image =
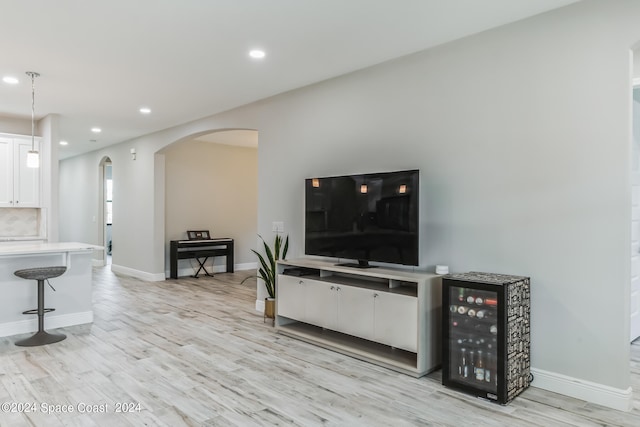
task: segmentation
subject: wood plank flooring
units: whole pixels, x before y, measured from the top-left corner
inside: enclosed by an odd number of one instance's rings
[[[255,281],[239,282],[251,272],[221,273],[212,278],[186,279],[152,283],[115,275],[107,268],[95,268],[94,273],[94,323],[61,329],[69,338],[57,344],[31,348],[16,347],[13,342],[27,335],[0,338],[0,402],[31,403],[32,412],[0,412],[0,426],[320,426],[640,426],[640,400],[636,391],[632,413],[619,412],[531,387],[507,406],[493,404],[441,386],[439,371],[417,379],[277,334],[269,322],[263,323],[263,316],[255,311]],[[640,391],[640,342],[632,346],[632,387]],[[130,409],[134,412],[116,412],[118,404],[133,404],[118,409]],[[72,413],[61,412],[69,404]]]

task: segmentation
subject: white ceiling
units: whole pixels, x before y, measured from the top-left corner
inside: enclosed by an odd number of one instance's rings
[[[577,0],[209,0],[29,0],[0,0],[0,76],[13,75],[22,81],[13,86],[0,82],[0,116],[31,118],[31,87],[25,71],[36,71],[42,75],[36,81],[36,118],[55,113],[60,115],[60,137],[70,143],[59,151],[62,159],[223,111],[267,97],[427,48],[572,3]],[[265,49],[267,56],[261,60],[249,59],[248,51],[254,48]],[[152,109],[152,115],[144,116],[137,111],[143,105]],[[95,125],[103,129],[98,136],[90,132]]]

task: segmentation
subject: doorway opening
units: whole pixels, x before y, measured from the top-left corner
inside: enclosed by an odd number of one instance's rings
[[[632,52],[633,75],[632,94],[632,131],[630,172],[631,190],[631,267],[630,290],[630,341],[632,342],[640,336],[640,49],[634,49]]]
[[[109,157],[104,157],[100,164],[101,177],[100,206],[100,227],[102,238],[101,240],[104,247],[103,256],[103,265],[112,265],[113,241],[113,232],[112,228],[113,224],[113,183],[112,164]]]

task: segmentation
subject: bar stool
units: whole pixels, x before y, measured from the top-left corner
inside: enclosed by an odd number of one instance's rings
[[[67,337],[63,334],[55,334],[49,333],[44,330],[44,314],[54,311],[56,309],[44,307],[44,281],[53,278],[57,277],[65,273],[67,267],[61,266],[56,266],[52,267],[47,267],[24,269],[15,271],[14,274],[21,278],[31,280],[37,280],[38,286],[38,308],[30,310],[24,311],[23,314],[38,314],[38,330],[32,337],[18,341],[14,345],[21,346],[37,346],[49,344],[61,341]],[[49,284],[54,291],[56,290]]]

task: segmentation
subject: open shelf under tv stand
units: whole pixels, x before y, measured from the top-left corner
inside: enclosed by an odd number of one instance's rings
[[[278,332],[296,338],[413,376],[419,377],[437,368],[440,364],[441,279],[438,275],[407,270],[378,267],[367,269],[338,265],[333,261],[323,261],[304,258],[279,261],[276,300],[276,325]]]

